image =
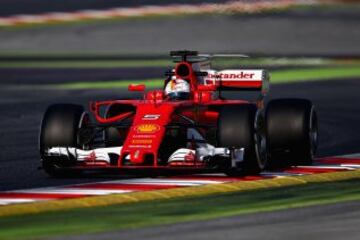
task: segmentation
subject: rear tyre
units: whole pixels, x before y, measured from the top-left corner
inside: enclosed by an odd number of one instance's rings
[[[318,141],[318,130],[317,115],[314,107],[311,101],[303,99],[277,99],[269,102],[266,111],[266,132],[269,154],[268,168],[274,168],[285,167],[291,165],[311,165],[317,149]]]
[[[52,147],[73,147],[77,148],[81,147],[79,143],[78,132],[81,127],[82,121],[85,118],[86,114],[83,107],[79,105],[67,104],[56,104],[49,106],[44,115],[41,125],[39,144],[43,168],[48,175],[55,177],[62,177],[73,176],[74,171],[65,170],[64,168],[74,166],[77,159],[72,159],[64,157],[54,156],[49,156],[46,154],[46,150]]]
[[[237,148],[244,148],[244,161],[238,166],[236,168],[228,167],[225,173],[228,175],[243,175],[258,174],[263,169],[266,159],[257,157],[264,156],[256,152],[261,147],[256,147],[257,139],[261,136],[255,126],[255,122],[257,115],[257,106],[250,104],[243,104],[245,105],[227,106],[223,107],[220,113],[218,121],[217,138],[218,144],[220,147]]]
[[[106,128],[104,133],[105,145],[108,147],[121,146],[123,145],[128,133],[128,129],[113,127],[110,127]],[[106,112],[106,117],[109,118],[114,117],[120,114],[128,112],[131,112],[135,110],[134,106],[130,105],[118,104],[113,104],[115,105],[110,105]]]

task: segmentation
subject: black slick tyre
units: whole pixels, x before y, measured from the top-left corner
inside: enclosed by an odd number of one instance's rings
[[[55,104],[48,107],[44,115],[41,125],[39,144],[42,162],[42,166],[46,173],[54,177],[65,177],[74,175],[74,171],[68,171],[63,169],[75,165],[75,159],[58,156],[48,156],[46,153],[47,149],[54,147],[73,147],[77,148],[81,147],[79,143],[78,134],[82,119],[85,115],[84,109],[81,105],[67,104]]]
[[[310,100],[303,99],[277,99],[269,102],[265,114],[267,143],[269,154],[268,168],[274,168],[285,167],[291,165],[311,165],[317,149],[318,141],[318,130],[317,115],[314,107]]]
[[[244,148],[244,159],[239,166],[229,168],[224,172],[228,175],[244,175],[257,174],[263,169],[263,163],[257,158],[256,147],[255,148],[256,140],[255,142],[256,135],[255,120],[257,111],[257,107],[252,104],[242,104],[244,105],[225,106],[221,109],[218,120],[217,137],[218,146],[230,148]]]

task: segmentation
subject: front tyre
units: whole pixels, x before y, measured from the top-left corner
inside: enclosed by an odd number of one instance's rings
[[[42,162],[42,166],[46,173],[54,177],[65,177],[71,175],[69,171],[65,171],[64,168],[74,166],[76,159],[71,159],[58,156],[48,156],[46,152],[49,149],[53,147],[69,147],[80,148],[81,146],[78,135],[79,130],[82,126],[83,121],[85,118],[86,114],[83,107],[79,105],[69,104],[56,104],[49,106],[44,115],[41,125],[39,144]]]
[[[220,147],[235,148],[244,148],[244,160],[235,168],[229,168],[225,171],[227,175],[243,175],[258,174],[264,167],[266,160],[263,155],[258,152],[261,147],[257,145],[261,137],[256,126],[257,108],[254,104],[242,104],[244,105],[225,106],[221,109],[218,120],[217,137],[218,144]]]

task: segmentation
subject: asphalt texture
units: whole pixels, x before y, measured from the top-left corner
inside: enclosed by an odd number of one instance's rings
[[[0,52],[26,52],[39,54],[52,52],[83,53],[97,53],[127,55],[166,55],[170,50],[187,49],[193,49],[201,52],[234,53],[245,53],[274,55],[360,55],[360,7],[353,7],[343,12],[342,8],[334,9],[300,10],[285,12],[248,15],[224,14],[164,17],[139,18],[89,22],[82,22],[70,24],[18,28],[0,29]]]
[[[350,202],[346,203],[309,207],[264,213],[237,216],[205,221],[190,222],[177,224],[166,225],[158,227],[152,227],[114,232],[73,236],[67,236],[67,240],[94,239],[98,240],[117,239],[125,239],[130,240],[134,239],[163,240],[181,240],[185,239],[200,240],[216,239],[237,240],[254,240],[265,239],[269,240],[290,239],[294,240],[313,239],[340,240],[338,239],[355,240],[359,240],[360,208],[360,202]]]
[[[80,82],[105,81],[142,79],[157,78],[161,78],[164,74],[167,68],[157,67],[143,67],[140,72],[135,68],[100,68],[96,69],[86,68],[18,68],[14,69],[10,68],[0,68],[0,77],[1,75],[0,84],[3,85],[12,85],[21,84],[25,85],[38,84],[46,84]]]

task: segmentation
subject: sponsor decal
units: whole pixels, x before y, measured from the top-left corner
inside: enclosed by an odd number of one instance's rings
[[[152,144],[153,140],[151,139],[134,139],[130,142],[133,144]]]
[[[208,77],[212,78],[229,79],[229,80],[234,79],[253,79],[253,78],[255,74],[253,73],[246,73],[241,71],[240,73],[225,73],[213,74],[209,74]]]
[[[152,134],[158,132],[160,130],[160,126],[156,124],[142,124],[135,126],[135,130],[137,133],[144,134]]]
[[[129,145],[129,148],[145,148],[150,149],[151,147],[151,145]]]
[[[160,115],[158,114],[147,114],[143,116],[142,120],[158,120],[160,117]]]
[[[146,134],[148,135],[142,134],[143,135],[139,134],[136,134],[131,137],[135,138],[139,138],[142,139],[146,138],[147,139],[156,138],[156,135]]]

